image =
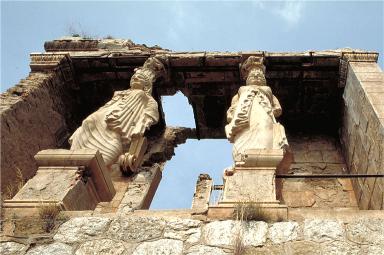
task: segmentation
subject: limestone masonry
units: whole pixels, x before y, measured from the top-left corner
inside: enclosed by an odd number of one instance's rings
[[[239,52],[175,52],[156,46],[150,47],[119,39],[86,39],[79,37],[66,37],[46,43],[44,53],[31,53],[30,74],[18,84],[1,94],[1,227],[0,254],[7,254],[219,254],[384,254],[384,75],[377,63],[378,53],[346,48],[334,50],[301,52],[295,53],[255,51]],[[165,164],[172,158],[176,147],[189,139],[226,139],[233,144],[233,165],[223,170],[223,183],[214,183],[206,172],[196,176],[196,186],[190,209],[149,210],[150,206],[162,177]],[[161,98],[180,92],[188,98],[194,114],[195,128],[171,127],[165,121]]]

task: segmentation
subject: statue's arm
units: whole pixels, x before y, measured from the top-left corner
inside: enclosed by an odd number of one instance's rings
[[[230,142],[233,142],[234,134],[233,132],[234,126],[232,122],[232,120],[234,116],[239,99],[239,95],[237,94],[232,98],[231,103],[231,105],[227,112],[227,123],[228,123],[225,127],[225,131],[226,135]]]
[[[134,131],[132,133],[132,137],[137,137],[144,136],[144,134],[145,130],[149,129],[152,125],[157,123],[159,119],[158,105],[156,101],[151,97],[149,97],[149,99],[144,109],[142,117]]]
[[[274,116],[277,117],[281,116],[282,112],[282,109],[280,104],[277,98],[273,95],[272,102],[272,107]]]
[[[231,101],[231,105],[227,112],[227,123],[230,123],[232,121],[234,113],[236,109],[238,101],[239,101],[239,97],[237,93],[232,99]]]
[[[158,105],[156,101],[153,97],[149,97],[149,100],[146,108],[144,113],[145,115],[145,124],[147,125],[146,128],[148,128],[152,125],[157,123],[159,119],[159,116]]]

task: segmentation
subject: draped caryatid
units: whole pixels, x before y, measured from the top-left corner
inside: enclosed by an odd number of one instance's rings
[[[154,57],[148,59],[142,67],[135,70],[130,82],[130,89],[115,92],[113,97],[109,102],[87,117],[69,139],[71,146],[71,150],[81,149],[85,148],[99,150],[107,166],[110,166],[118,161],[123,171],[134,171],[137,169],[129,169],[133,164],[135,157],[129,153],[130,144],[136,139],[136,141],[143,141],[144,137],[144,132],[152,125],[158,122],[159,118],[158,105],[154,98],[151,96],[152,86],[156,78],[160,75],[164,75],[165,71],[162,62],[156,58]]]
[[[250,57],[245,63],[242,69],[246,69],[245,73],[246,79],[246,86],[241,86],[232,100],[231,105],[227,113],[228,124],[225,128],[226,134],[230,142],[234,143],[233,148],[233,157],[235,162],[242,161],[242,157],[246,156],[246,152],[253,149],[284,149],[288,147],[288,143],[285,134],[284,127],[276,121],[276,117],[281,115],[282,110],[278,100],[272,93],[271,87],[267,86],[264,74],[264,67],[258,58]]]

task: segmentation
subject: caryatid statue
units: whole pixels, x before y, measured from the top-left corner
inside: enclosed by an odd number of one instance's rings
[[[276,121],[276,117],[280,116],[282,112],[279,102],[272,92],[271,88],[266,84],[265,73],[265,68],[262,57],[251,56],[241,65],[241,74],[246,80],[246,85],[240,87],[237,94],[233,97],[230,108],[227,112],[227,119],[228,123],[225,127],[226,136],[233,145],[233,156],[235,163],[243,161],[247,155],[247,151],[254,149],[287,149],[288,143],[285,134],[284,127]]]
[[[141,146],[144,140],[146,149],[146,141],[143,133],[150,127],[158,122],[159,118],[158,104],[152,96],[152,85],[159,76],[165,76],[166,71],[162,62],[156,57],[151,57],[144,63],[143,67],[135,69],[135,72],[131,78],[129,89],[115,92],[113,97],[109,102],[87,117],[69,139],[71,146],[71,150],[81,149],[83,148],[99,150],[108,168],[113,164],[118,162],[122,171],[127,173],[136,171],[141,162],[137,162],[138,158],[134,155],[137,148],[132,148],[132,143],[136,147]],[[142,150],[141,154],[145,153]]]

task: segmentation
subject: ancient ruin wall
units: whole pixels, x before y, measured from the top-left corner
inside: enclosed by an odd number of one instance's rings
[[[346,85],[343,97],[345,105],[342,130],[342,143],[350,173],[355,174],[382,174],[384,167],[384,77],[382,72],[375,62],[349,62]],[[360,178],[358,179],[353,179],[353,185],[360,209],[383,209],[384,178]]]
[[[50,63],[55,68],[35,71],[33,69],[39,69],[37,60],[32,59],[31,67],[32,71],[28,77],[1,95],[1,189],[3,192],[12,187],[14,190],[18,185],[17,170],[21,169],[23,179],[29,179],[35,174],[37,167],[33,156],[40,150],[59,147],[63,145],[68,137],[68,121],[71,110],[70,103],[71,99],[68,95],[70,88],[74,86],[73,78],[69,65],[61,55],[57,61],[56,57],[54,63]]]
[[[322,217],[322,213],[317,213],[316,218],[308,218],[296,221],[269,223],[262,221],[239,221],[229,220],[212,222],[196,219],[167,216],[141,216],[134,214],[113,217],[82,217],[74,218],[63,224],[51,235],[43,237],[37,237],[9,239],[0,243],[0,253],[5,254],[25,254],[29,255],[42,254],[60,255],[69,254],[132,254],[137,255],[152,254],[187,255],[208,254],[222,255],[239,254],[382,254],[384,237],[384,223],[382,216],[367,214],[363,214],[352,216],[344,212],[342,216],[330,218]]]

